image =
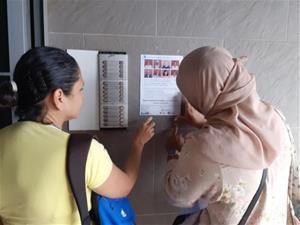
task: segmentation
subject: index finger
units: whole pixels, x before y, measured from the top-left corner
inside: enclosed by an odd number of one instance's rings
[[[178,126],[175,124],[174,123],[173,130],[173,134],[176,135],[178,134]]]
[[[144,123],[146,125],[150,124],[153,120],[153,117],[148,117]]]

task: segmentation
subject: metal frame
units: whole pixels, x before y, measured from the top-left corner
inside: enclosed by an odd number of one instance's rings
[[[0,73],[0,75],[9,75],[12,79],[13,72],[16,64],[20,57],[28,50],[33,47],[42,46],[45,44],[44,37],[44,0],[5,0],[7,4],[7,16],[8,32],[9,52],[9,56],[10,72]],[[17,121],[13,114],[13,121]]]

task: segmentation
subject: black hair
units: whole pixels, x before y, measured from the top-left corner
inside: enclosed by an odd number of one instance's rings
[[[5,107],[9,106],[13,106],[17,104],[17,95],[13,89],[12,83],[8,81],[4,81],[0,83],[0,106]]]
[[[79,80],[79,67],[75,59],[64,50],[52,47],[38,47],[29,50],[20,58],[14,70],[13,79],[17,85],[17,92],[14,91],[10,82],[3,83],[0,87],[0,105],[14,107],[12,106],[17,106],[15,114],[16,113],[20,120],[31,120],[36,121],[42,112],[43,106],[43,101],[49,94],[58,89],[61,89],[66,96],[70,94],[75,82]]]

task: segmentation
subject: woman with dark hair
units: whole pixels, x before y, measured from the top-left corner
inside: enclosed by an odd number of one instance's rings
[[[80,224],[80,217],[68,183],[66,172],[66,148],[69,134],[61,130],[63,123],[68,120],[78,117],[83,100],[83,81],[79,67],[75,60],[63,50],[50,47],[33,48],[22,56],[16,66],[14,73],[14,81],[1,84],[0,89],[0,105],[6,107],[16,106],[16,114],[20,120],[16,123],[0,130],[0,223],[7,224]],[[155,125],[152,118],[148,118],[137,130],[133,140],[131,153],[127,161],[124,172],[114,165],[103,145],[93,139],[90,147],[86,165],[86,183],[87,199],[89,199],[92,191],[104,196],[116,198],[128,195],[135,183],[138,173],[144,145],[153,137]],[[87,207],[91,207],[90,202]]]
[[[168,168],[165,181],[165,190],[174,205],[185,208],[185,211],[194,212],[187,220],[185,224],[226,225],[242,224],[269,225],[300,224],[294,214],[291,200],[300,196],[299,187],[299,179],[295,177],[298,184],[290,185],[293,177],[290,172],[294,171],[292,156],[294,152],[293,139],[284,118],[274,106],[261,100],[256,91],[255,77],[249,73],[244,65],[245,57],[235,58],[226,50],[222,48],[206,46],[195,50],[186,56],[181,63],[176,81],[179,89],[186,100],[185,115],[177,117],[173,132],[168,141]],[[262,174],[267,175],[260,195],[251,213],[245,213],[262,180]],[[181,120],[193,126],[194,130],[183,139],[179,132],[178,125]]]

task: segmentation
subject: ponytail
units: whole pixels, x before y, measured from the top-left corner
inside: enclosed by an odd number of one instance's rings
[[[0,83],[0,107],[13,107],[17,105],[17,95],[18,97],[17,90],[17,86],[15,82],[13,81],[5,81]]]

